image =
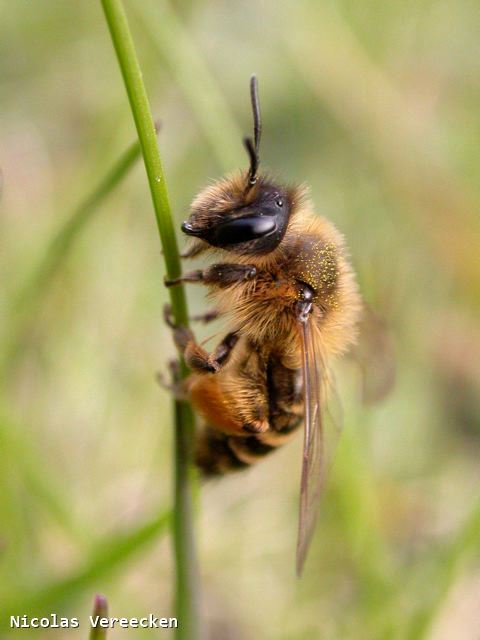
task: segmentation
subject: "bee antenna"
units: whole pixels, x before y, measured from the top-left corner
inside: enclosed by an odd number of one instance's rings
[[[250,82],[250,91],[253,116],[254,130],[254,140],[250,137],[246,137],[243,141],[250,159],[249,182],[250,186],[253,186],[256,182],[259,163],[259,150],[262,128],[260,108],[257,77],[252,74]]]

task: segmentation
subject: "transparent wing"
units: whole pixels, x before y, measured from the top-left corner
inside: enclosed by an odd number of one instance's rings
[[[299,518],[296,563],[297,575],[301,574],[305,560],[315,527],[319,502],[328,468],[341,427],[341,409],[335,391],[333,381],[320,350],[314,345],[311,315],[307,321],[299,322],[299,331],[302,353],[302,366],[304,397],[304,439],[301,481]]]
[[[360,368],[362,389],[362,399],[365,404],[370,404],[380,401],[386,397],[394,385],[396,372],[396,366],[393,340],[386,324],[380,316],[367,305],[365,304],[360,324],[358,342],[351,355]]]

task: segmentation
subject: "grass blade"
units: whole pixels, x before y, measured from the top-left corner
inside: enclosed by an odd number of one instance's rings
[[[167,278],[176,279],[181,273],[180,261],[163,168],[155,134],[149,103],[127,18],[121,0],[101,0],[123,78],[141,146],[159,233],[163,249]],[[173,535],[176,564],[176,611],[182,622],[177,637],[192,639],[200,637],[200,628],[198,606],[198,583],[193,534],[192,500],[193,476],[190,472],[191,444],[193,437],[193,415],[188,405],[176,401],[175,406],[176,447],[175,452],[175,506],[173,522]],[[169,288],[173,316],[177,325],[188,326],[188,315],[184,287]],[[186,367],[182,362],[182,375],[187,375]]]

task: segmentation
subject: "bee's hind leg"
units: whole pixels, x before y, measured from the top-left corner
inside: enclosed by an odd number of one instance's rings
[[[166,379],[166,377],[162,371],[157,371],[155,375],[156,380],[161,387],[171,392],[176,400],[183,401],[189,401],[188,383],[187,379],[181,379],[180,372],[180,362],[175,359],[168,362],[169,380]]]
[[[165,320],[167,324],[173,331],[173,335],[176,346],[182,354],[186,364],[193,371],[199,373],[218,373],[228,361],[232,351],[238,341],[239,337],[238,332],[231,332],[226,335],[211,354],[197,344],[194,334],[188,327],[176,326],[173,320],[170,306],[168,304],[164,309]]]

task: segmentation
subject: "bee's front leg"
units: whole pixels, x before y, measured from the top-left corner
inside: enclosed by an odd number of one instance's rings
[[[257,270],[255,266],[251,265],[224,263],[218,263],[210,266],[202,270],[201,269],[188,272],[178,278],[170,280],[166,279],[164,284],[168,287],[178,285],[184,283],[194,283],[198,282],[208,285],[215,285],[221,288],[226,288],[232,285],[252,279],[257,275]]]
[[[194,258],[198,256],[207,250],[208,246],[204,243],[195,243],[188,247],[180,254],[180,258],[185,259],[190,259]]]
[[[232,351],[238,341],[239,337],[238,332],[231,332],[227,334],[212,353],[208,353],[204,348],[197,344],[192,330],[186,327],[176,326],[173,321],[170,305],[166,305],[164,312],[166,324],[173,329],[174,340],[177,347],[183,356],[186,364],[192,371],[199,373],[218,373],[228,361]]]

